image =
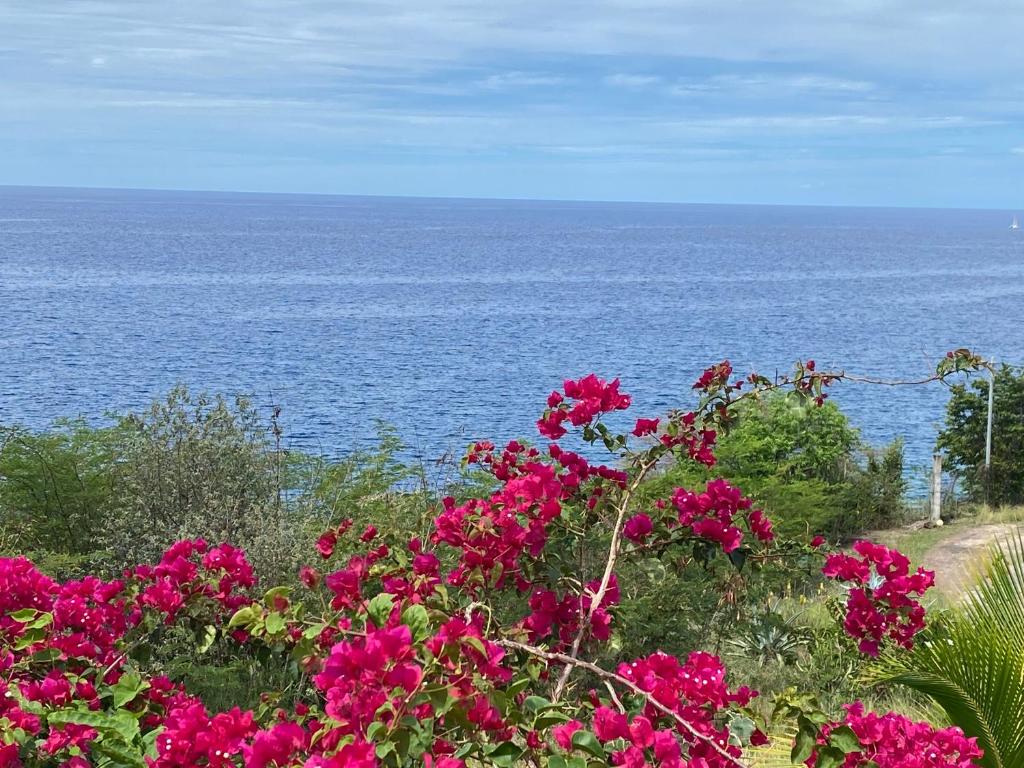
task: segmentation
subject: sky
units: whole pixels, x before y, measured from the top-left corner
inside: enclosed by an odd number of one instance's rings
[[[748,203],[1024,208],[1024,1],[942,0],[891,2],[871,0],[341,0],[0,0],[0,184],[444,196]]]

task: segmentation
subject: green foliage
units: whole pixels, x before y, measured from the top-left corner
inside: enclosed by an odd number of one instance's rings
[[[962,473],[965,487],[971,499],[995,505],[1024,503],[1024,372],[1004,365],[994,371],[992,450],[990,471],[986,474],[984,465],[988,399],[988,381],[984,379],[953,385],[946,411],[945,429],[940,432],[937,446],[946,452],[952,465]]]
[[[718,644],[722,635],[732,633],[743,608],[734,603],[741,579],[733,566],[720,562],[709,568],[690,568],[681,552],[674,557],[640,560],[636,565],[624,564],[619,575],[623,599],[617,611],[618,626],[629,627],[629,633],[617,633],[612,644],[616,661],[640,656],[658,649],[671,653],[686,653],[695,648],[713,648]]]
[[[119,436],[117,428],[95,429],[80,420],[57,422],[51,430],[37,434],[17,427],[0,428],[0,545],[15,551],[33,553],[52,553],[62,556],[66,567],[86,558],[102,546],[102,525],[112,510],[116,481],[112,473]]]
[[[863,462],[848,476],[848,486],[841,509],[847,519],[841,521],[840,527],[845,530],[866,530],[890,527],[900,523],[904,510],[904,499],[907,487],[904,472],[904,448],[902,439],[898,438],[884,447],[862,446]]]
[[[842,411],[831,401],[819,407],[803,403],[788,395],[776,395],[750,404],[739,411],[735,428],[723,438],[718,448],[719,468],[728,476],[735,473],[754,477],[774,476],[790,480],[818,480],[831,484],[842,482],[850,472],[853,452],[858,442],[857,434]]]
[[[144,413],[128,415],[120,420],[120,431],[126,436],[119,447],[117,481],[121,498],[117,515],[107,518],[106,536],[119,564],[153,561],[165,547],[177,539],[201,537],[214,542],[229,541],[248,550],[264,575],[280,575],[294,546],[288,539],[291,526],[282,497],[281,477],[283,458],[270,448],[268,433],[251,402],[237,397],[233,402],[200,394],[195,396],[179,385]]]
[[[869,680],[904,685],[933,699],[968,736],[975,736],[986,754],[980,763],[986,768],[1021,768],[1024,764],[1024,722],[1019,715],[1024,709],[1024,541],[1020,537],[994,549],[981,577],[964,603],[951,609],[932,623],[912,653],[892,653],[884,657],[870,671]]]
[[[741,488],[768,512],[782,536],[796,536],[821,533],[833,538],[847,537],[873,527],[886,527],[900,522],[904,513],[903,444],[898,440],[880,450],[863,445],[847,417],[831,400],[820,407],[781,393],[756,401],[748,401],[736,409],[736,420],[729,432],[720,436],[716,452],[719,461],[712,470],[705,470],[688,461],[672,467],[650,484],[650,491],[661,495],[675,486],[698,487],[714,476],[722,476]]]
[[[725,640],[726,651],[731,654],[743,656],[762,665],[774,664],[794,665],[812,642],[812,634],[798,622],[799,614],[787,617],[782,614],[775,603],[759,614],[755,616],[732,637]]]
[[[409,537],[427,535],[437,481],[400,460],[404,447],[392,428],[380,424],[378,445],[332,460],[289,451],[281,446],[275,416],[268,422],[248,399],[212,397],[178,387],[143,412],[116,417],[113,426],[93,427],[82,421],[65,421],[42,433],[11,426],[0,430],[0,554],[28,554],[48,575],[67,580],[91,572],[115,573],[128,564],[154,561],[167,546],[178,539],[202,537],[212,542],[228,541],[245,549],[263,584],[295,584],[300,563],[308,562],[316,537],[329,526],[350,517],[360,529],[372,523],[383,532]],[[146,670],[186,683],[214,709],[257,706],[260,691],[278,690],[287,698],[299,684],[299,670],[238,648],[201,626],[184,631],[159,631],[159,640],[137,649]]]
[[[0,445],[0,547],[9,552],[28,552],[49,574],[63,578],[154,559],[173,540],[196,537],[231,542],[247,550],[264,584],[294,584],[299,563],[307,562],[314,538],[327,527],[350,517],[358,530],[372,523],[384,534],[427,537],[437,498],[446,493],[461,499],[495,483],[480,472],[453,473],[449,463],[428,472],[400,461],[404,448],[393,429],[380,425],[378,445],[332,461],[282,449],[275,421],[266,422],[250,401],[194,395],[179,386],[144,412],[117,418],[114,426],[98,428],[72,421],[40,434],[8,428]],[[615,635],[605,662],[640,656],[658,649],[684,655],[695,648],[729,652],[763,690],[778,690],[809,677],[841,695],[851,677],[851,648],[822,628],[788,615],[777,624],[762,609],[794,577],[771,562],[702,561],[698,552],[682,549],[622,565],[619,575],[622,594],[616,625],[630,630]],[[773,397],[743,409],[734,430],[721,439],[719,470],[754,496],[779,521],[784,533],[844,531],[893,518],[902,498],[901,446],[859,457],[857,435],[838,407],[804,407],[791,399]],[[197,690],[212,709],[255,706],[259,690],[278,690],[285,699],[302,684],[299,670],[230,646],[199,628],[163,633],[139,662]],[[693,470],[675,466],[642,488],[641,496],[666,495],[674,485],[698,486],[708,478]],[[589,522],[597,533],[572,555],[593,571],[607,548],[606,530]],[[818,584],[802,584],[796,590],[813,596]],[[342,560],[351,540],[337,544]],[[267,616],[266,631],[276,628],[277,619]]]
[[[297,486],[302,488],[296,499],[297,504],[307,510],[307,517],[316,521],[317,531],[346,518],[352,519],[355,526],[361,528],[371,524],[381,530],[425,537],[430,529],[432,503],[437,498],[436,481],[432,482],[423,467],[407,465],[398,458],[405,447],[392,426],[378,423],[378,444],[371,450],[355,451],[336,461],[306,461],[301,470],[303,476]]]

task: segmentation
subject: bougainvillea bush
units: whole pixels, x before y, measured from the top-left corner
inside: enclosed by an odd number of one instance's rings
[[[841,374],[818,373],[808,361],[779,385],[755,375],[736,380],[727,361],[707,370],[695,385],[701,400],[696,410],[632,419],[631,434],[617,434],[604,419],[632,404],[617,382],[586,375],[551,393],[537,425],[542,443],[472,444],[465,460],[493,476],[496,490],[478,498],[442,501],[429,538],[404,540],[370,526],[359,531],[347,521],[324,532],[299,576],[302,590],[275,588],[261,595],[243,551],[198,540],[176,542],[155,565],[142,565],[109,582],[93,577],[57,584],[24,558],[0,559],[0,766],[216,766],[336,768],[500,766],[724,768],[747,765],[746,750],[765,744],[767,728],[751,705],[758,693],[729,678],[720,658],[698,650],[681,657],[658,652],[603,667],[595,662],[618,631],[619,569],[632,559],[688,547],[693,565],[723,557],[738,568],[776,557],[811,563],[848,588],[843,626],[867,655],[889,645],[909,647],[925,621],[919,598],[932,581],[897,552],[863,541],[850,554],[826,552],[822,541],[777,541],[769,517],[738,489],[719,479],[640,503],[637,488],[663,461],[686,460],[713,467],[716,435],[728,428],[734,403],[782,385],[818,404]],[[793,760],[810,766],[967,768],[980,754],[974,740],[890,713],[868,713],[857,701],[830,718],[807,692],[779,697],[775,713],[797,722]],[[202,646],[227,641],[291,660],[300,676],[296,694],[282,707],[270,692],[257,710],[212,712],[179,684],[148,672],[141,650],[167,625],[185,626]],[[606,463],[595,463],[559,442],[571,434],[610,453]],[[961,351],[946,359],[935,377],[977,365],[975,357]]]

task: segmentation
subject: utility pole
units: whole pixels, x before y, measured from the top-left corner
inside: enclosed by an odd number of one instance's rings
[[[988,391],[987,422],[986,427],[985,460],[985,471],[986,505],[989,499],[988,499],[991,482],[990,480],[991,460],[991,447],[992,437],[994,394],[995,361],[993,358],[990,362],[990,373]]]
[[[993,417],[994,386],[995,364],[994,359],[990,361],[990,373],[988,391],[988,403],[985,454],[985,463],[986,473],[990,469],[991,459],[991,448]]]
[[[929,527],[938,527],[944,525],[941,516],[941,483],[943,458],[941,453],[934,453],[933,460],[931,484],[931,509],[928,524]]]

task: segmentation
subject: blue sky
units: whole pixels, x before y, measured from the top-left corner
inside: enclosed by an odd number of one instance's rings
[[[288,0],[0,0],[0,183],[413,195],[1024,208],[1024,1],[734,0]]]

